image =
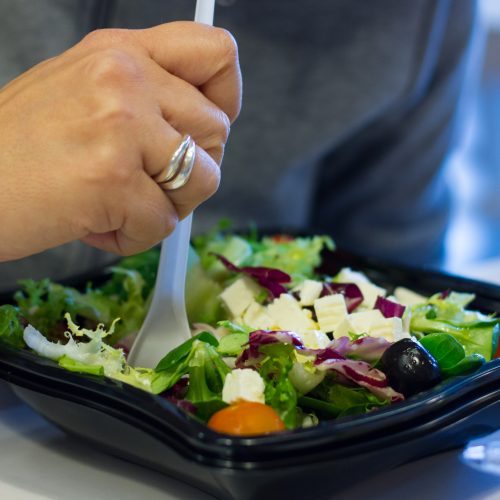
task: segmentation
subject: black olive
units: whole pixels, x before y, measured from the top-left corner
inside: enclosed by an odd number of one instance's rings
[[[433,356],[419,343],[407,338],[405,338],[394,343],[385,351],[380,361],[381,365],[380,368],[387,376],[390,386],[407,397],[415,394],[430,388],[437,384],[441,379],[441,373],[437,362]]]

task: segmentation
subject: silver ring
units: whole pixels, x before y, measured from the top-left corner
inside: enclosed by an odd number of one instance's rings
[[[178,169],[174,176],[168,180],[160,183],[161,188],[169,191],[178,189],[184,186],[188,181],[191,175],[194,166],[196,150],[195,141],[189,138],[189,143],[186,151],[181,161]]]
[[[165,190],[170,190],[177,189],[185,185],[188,181],[194,165],[196,146],[193,140],[189,135],[185,135],[182,140],[181,144],[173,154],[166,168],[154,177],[154,180]]]

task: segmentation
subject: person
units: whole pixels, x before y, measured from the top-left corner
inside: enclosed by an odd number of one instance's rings
[[[219,168],[231,123],[239,113],[241,98],[241,80],[234,39],[224,30],[194,23],[177,22],[141,31],[119,30],[102,30],[94,32],[60,55],[39,64],[6,85],[0,93],[0,171],[3,179],[0,200],[2,223],[0,227],[0,261],[22,258],[77,239],[99,249],[121,255],[130,255],[147,249],[165,238],[174,228],[177,222],[216,191],[219,181]],[[163,172],[181,142],[182,148],[170,171]],[[184,175],[168,183],[163,182],[179,171]],[[189,161],[182,163],[189,149]]]
[[[245,227],[251,220],[261,228],[323,231],[331,235],[339,245],[365,253],[417,264],[440,265],[444,255],[444,243],[450,210],[450,185],[444,181],[446,159],[456,142],[457,119],[466,79],[470,50],[476,31],[476,2],[472,0],[311,0],[306,4],[284,0],[226,0],[218,4],[214,23],[232,32],[238,42],[240,61],[245,79],[245,103],[226,148],[220,190],[194,214],[194,233],[200,233],[229,215],[236,227]],[[194,5],[183,0],[157,1],[106,0],[78,2],[71,0],[40,0],[35,7],[27,0],[0,0],[1,29],[0,76],[7,81],[35,62],[51,55],[92,29],[107,27],[143,28],[167,20],[191,18]],[[41,277],[50,273],[56,277],[86,270],[109,258],[80,247],[58,250],[0,269],[1,275]]]

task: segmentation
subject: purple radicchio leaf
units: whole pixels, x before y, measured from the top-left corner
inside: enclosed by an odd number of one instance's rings
[[[254,267],[250,266],[240,267],[236,266],[223,256],[216,253],[212,253],[229,271],[246,274],[248,276],[254,279],[264,288],[269,291],[271,295],[275,298],[279,297],[282,293],[286,293],[287,289],[283,285],[283,283],[291,283],[291,276],[278,269],[266,267]]]
[[[326,347],[328,348],[318,350],[314,353],[316,357],[315,358],[315,363],[321,363],[330,359],[345,360],[343,359],[347,359],[337,351],[330,347]]]
[[[446,289],[448,290],[443,291],[439,294],[439,298],[442,300],[444,300],[450,295],[451,291],[451,289]]]
[[[172,402],[178,407],[185,411],[194,415],[196,415],[197,411],[197,407],[190,401],[186,399],[182,399],[184,400],[180,400],[170,401]]]
[[[378,295],[373,309],[378,309],[386,319],[387,318],[397,317],[401,318],[405,310],[405,306],[392,301]]]
[[[353,283],[343,283],[323,282],[323,289],[321,293],[321,297],[328,295],[341,294],[343,295],[345,300],[348,313],[350,313],[356,309],[363,301],[364,297],[361,291],[357,285]]]
[[[304,349],[304,354],[311,354],[316,356],[315,361],[316,365],[328,359],[345,359],[351,357],[372,363],[378,361],[386,350],[392,343],[383,338],[367,337],[362,337],[353,341],[346,336],[342,336],[330,342],[326,348],[313,350],[311,349]]]
[[[344,336],[333,340],[328,347],[333,349],[344,357],[355,357],[364,361],[371,362],[378,361],[386,350],[392,343],[383,338],[375,337],[361,337],[352,341],[348,337]]]
[[[358,385],[367,389],[377,397],[384,400],[388,400],[395,402],[404,400],[404,396],[393,389],[389,385],[385,374],[376,368],[372,368],[369,363],[362,361],[346,359],[328,359],[324,361],[315,363],[316,368],[326,371],[332,371],[339,374],[343,377]]]
[[[304,350],[304,345],[300,339],[295,333],[288,331],[279,331],[257,330],[250,333],[247,347],[236,360],[235,365],[238,368],[251,367],[257,365],[264,356],[260,351],[260,346],[276,343],[292,344],[297,349]]]
[[[196,414],[197,407],[189,400],[185,399],[188,389],[188,378],[182,378],[177,382],[169,389],[164,392],[160,395],[176,406],[189,413]]]

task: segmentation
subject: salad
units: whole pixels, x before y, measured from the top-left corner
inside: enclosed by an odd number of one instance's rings
[[[500,318],[469,309],[475,295],[442,290],[425,297],[403,287],[385,289],[359,270],[343,268],[333,276],[321,274],[322,253],[334,250],[334,242],[326,236],[292,237],[284,234],[259,238],[255,233],[243,236],[216,231],[194,239],[188,266],[186,301],[193,337],[165,355],[154,369],[129,366],[126,354],[145,316],[153,288],[159,253],[156,249],[122,260],[100,284],[89,283],[83,291],[46,280],[21,282],[11,304],[0,305],[0,342],[15,348],[28,349],[70,371],[114,379],[165,398],[219,432],[236,435],[258,435],[317,425],[320,421],[371,412],[398,403],[455,376],[467,375],[500,354],[498,347]]]

